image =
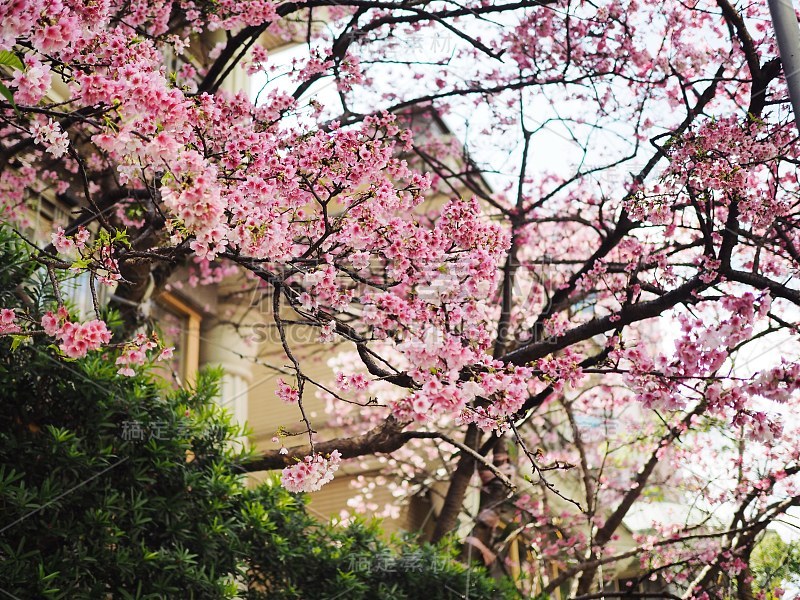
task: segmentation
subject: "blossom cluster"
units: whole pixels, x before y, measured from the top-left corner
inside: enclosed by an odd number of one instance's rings
[[[133,367],[145,364],[148,360],[148,352],[157,348],[160,349],[154,360],[163,361],[172,359],[174,347],[162,347],[159,343],[158,338],[154,335],[149,338],[144,333],[139,333],[135,338],[124,346],[121,353],[116,360],[116,365],[119,365],[118,374],[130,377],[134,376],[136,373]]]
[[[282,378],[277,378],[276,396],[288,404],[296,404],[299,400],[299,390],[285,382]]]
[[[83,358],[90,352],[109,346],[112,334],[105,322],[99,319],[93,319],[82,323],[73,321],[66,307],[62,305],[55,311],[47,311],[42,317],[40,323],[42,328],[41,332],[24,331],[18,322],[15,309],[0,308],[0,334],[18,334],[30,335],[42,332],[46,335],[55,339],[59,344],[59,350],[67,357],[73,359]],[[154,350],[159,350],[152,360],[164,361],[172,357],[174,348],[162,346],[155,334],[149,338],[145,335],[140,333],[122,347],[122,350],[115,363],[120,367],[118,371],[119,375],[134,376],[135,372],[132,367],[145,364],[148,360],[148,353]],[[26,317],[28,321],[32,321],[31,317]]]
[[[765,317],[771,306],[771,298],[765,293],[758,297],[749,291],[736,296],[727,294],[719,302],[720,308],[728,313],[727,318],[717,318],[710,325],[700,316],[690,317],[684,314],[678,315],[681,333],[675,342],[675,350],[672,356],[661,354],[652,358],[641,345],[614,349],[610,355],[623,361],[628,368],[625,380],[645,407],[668,410],[680,410],[701,399],[712,413],[729,416],[733,426],[745,426],[753,437],[768,442],[780,434],[782,427],[775,419],[753,402],[756,397],[785,404],[800,391],[800,364],[783,360],[781,364],[748,376],[745,381],[733,382],[719,376],[735,347],[752,336],[759,321]],[[687,386],[692,380],[697,381],[702,393],[699,397],[696,388]]]
[[[62,227],[58,226],[55,231],[51,236],[51,240],[54,247],[60,254],[67,254],[76,249],[81,250],[85,248],[90,236],[90,232],[84,227],[80,225],[74,236],[71,237],[67,236],[65,231]]]
[[[670,153],[670,166],[666,174],[679,180],[702,202],[710,193],[714,193],[719,207],[726,207],[735,197],[743,221],[761,230],[790,210],[789,195],[765,195],[762,191],[768,186],[774,186],[779,182],[776,176],[778,160],[786,154],[793,137],[787,128],[779,126],[768,126],[762,122],[752,121],[743,122],[734,116],[703,122],[695,131],[687,132]],[[724,218],[725,212],[720,212],[720,220]]]
[[[80,358],[84,356],[90,351],[96,350],[110,342],[111,334],[105,322],[96,319],[82,323],[77,323],[70,321],[69,314],[62,305],[55,314],[49,310],[42,318],[41,324],[46,334],[55,338],[61,342],[59,347],[64,354],[71,358]]]
[[[341,462],[341,455],[337,449],[326,457],[319,453],[307,456],[302,460],[291,466],[283,469],[281,476],[281,482],[286,489],[292,492],[309,492],[318,491],[324,485],[332,480]]]
[[[11,82],[12,88],[16,88],[14,94],[15,102],[23,104],[35,104],[43,98],[49,89],[52,81],[52,73],[49,65],[45,63],[40,62],[38,58],[34,56],[26,55],[24,61],[26,69],[16,70],[13,75]],[[48,124],[53,128],[53,123],[51,119]]]
[[[54,158],[58,158],[67,153],[69,146],[69,141],[68,134],[62,130],[58,123],[51,119],[46,123],[35,123],[32,129],[35,142],[44,146],[47,152],[51,154]]]

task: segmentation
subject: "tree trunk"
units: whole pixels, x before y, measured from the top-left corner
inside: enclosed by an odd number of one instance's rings
[[[464,558],[471,557],[472,559],[483,558],[482,563],[488,567],[496,560],[492,548],[496,531],[502,520],[501,511],[508,494],[508,490],[503,482],[488,468],[482,465],[479,469],[479,475],[482,483],[478,517],[470,535],[465,541],[464,552]],[[493,465],[501,469],[507,468],[509,461],[508,448],[509,440],[505,437],[495,439],[493,451]],[[480,552],[473,552],[475,547]],[[489,555],[486,551],[492,551]]]
[[[475,459],[467,453],[462,453],[449,485],[442,510],[437,519],[431,541],[435,543],[439,541],[457,526],[458,518],[461,511],[468,487],[475,469]],[[470,448],[477,449],[480,443],[481,433],[474,424],[470,424],[467,429],[464,442]]]

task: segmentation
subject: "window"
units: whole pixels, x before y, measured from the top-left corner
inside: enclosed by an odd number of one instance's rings
[[[150,315],[159,336],[165,346],[174,346],[175,350],[172,360],[163,363],[164,376],[178,386],[194,384],[199,364],[200,336],[201,313],[173,294],[165,291],[157,297],[152,304]]]

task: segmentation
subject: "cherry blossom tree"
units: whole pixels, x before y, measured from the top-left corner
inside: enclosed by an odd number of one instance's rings
[[[778,407],[794,405],[799,364],[790,354],[770,353],[748,363],[747,356],[795,335],[800,292],[791,280],[798,265],[796,136],[766,6],[702,0],[664,5],[656,2],[386,2],[363,0],[209,2],[17,0],[0,7],[2,81],[0,171],[3,216],[25,236],[26,206],[41,195],[75,206],[74,220],[36,255],[56,282],[63,271],[88,271],[93,285],[112,285],[128,330],[111,337],[100,317],[81,324],[59,304],[46,314],[20,310],[0,314],[3,335],[53,337],[67,358],[116,347],[122,377],[144,361],[168,358],[170,349],[138,329],[136,306],[152,284],[162,286],[178,266],[190,264],[204,283],[239,276],[264,293],[288,367],[277,399],[298,404],[308,442],[264,453],[249,466],[254,470],[282,468],[291,490],[318,488],[344,459],[394,452],[438,438],[453,448],[435,540],[454,529],[477,466],[507,495],[506,446],[515,444],[537,477],[557,477],[547,453],[578,453],[578,463],[601,451],[567,435],[560,450],[540,432],[546,408],[560,403],[565,415],[590,377],[596,406],[636,406],[664,421],[649,431],[650,454],[636,454],[637,474],[627,489],[600,490],[601,474],[582,466],[591,543],[575,544],[583,558],[568,568],[579,595],[589,594],[618,526],[665,461],[687,461],[676,444],[709,419],[738,440],[754,439],[777,467],[759,480],[749,440],[739,460],[741,479],[724,498],[742,508],[699,570],[686,578],[687,594],[715,595],[717,576],[754,545],[759,524],[789,509],[769,504],[773,487],[795,475],[795,457],[778,449],[797,440]],[[359,363],[326,382],[309,378],[294,343],[297,328],[313,329],[332,349],[353,351]],[[317,440],[302,401],[315,392],[343,405],[362,403],[350,436]],[[303,43],[307,51],[286,70],[266,47],[266,39]],[[223,81],[240,68],[263,83],[255,98],[225,91]],[[685,559],[645,540],[654,568]],[[429,136],[429,123],[444,118],[454,136]]]

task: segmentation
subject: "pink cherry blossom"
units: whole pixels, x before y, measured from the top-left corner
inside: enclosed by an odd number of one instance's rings
[[[298,389],[287,384],[282,378],[278,378],[277,381],[276,396],[286,403],[291,404],[297,403],[299,399],[299,391]]]
[[[16,317],[15,310],[13,309],[4,308],[0,310],[0,334],[9,334],[21,332],[21,329],[19,325],[15,323]]]
[[[319,453],[308,456],[294,465],[284,468],[281,475],[281,482],[287,490],[297,493],[318,491],[324,485],[332,480],[341,463],[341,454],[335,449],[330,455],[326,457]]]
[[[43,145],[48,153],[52,154],[53,157],[58,158],[67,153],[69,146],[69,138],[67,133],[61,129],[58,123],[51,119],[46,123],[35,123],[32,129],[35,141],[39,144]]]
[[[45,333],[49,336],[55,337],[57,332],[59,328],[59,318],[49,310],[42,318],[41,323]]]
[[[99,320],[92,320],[81,324],[66,321],[55,333],[55,337],[61,341],[60,348],[67,357],[74,358],[80,358],[84,356],[90,351],[96,350],[110,342],[111,334],[104,322]]]
[[[39,61],[38,57],[27,55],[25,58],[25,69],[15,71],[12,77],[11,84],[17,88],[14,95],[15,101],[20,103],[34,105],[42,99],[48,91],[51,85],[52,75],[50,66]]]
[[[68,253],[77,247],[75,240],[66,236],[64,229],[58,226],[56,232],[51,235],[51,240],[55,248],[59,253],[66,254]]]

